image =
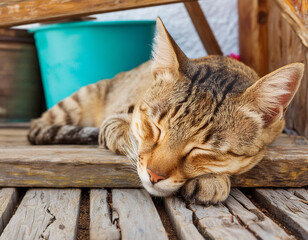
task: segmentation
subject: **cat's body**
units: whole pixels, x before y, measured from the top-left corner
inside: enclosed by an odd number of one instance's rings
[[[145,188],[154,195],[167,196],[182,187],[182,195],[188,200],[202,203],[223,201],[228,196],[230,188],[229,175],[242,173],[250,169],[263,158],[267,146],[282,131],[284,124],[283,113],[296,92],[303,73],[303,65],[294,64],[260,79],[254,71],[240,62],[226,57],[212,56],[190,60],[181,51],[158,19],[158,45],[155,60],[147,62],[130,71],[118,74],[111,80],[106,80],[84,87],[43,114],[41,118],[32,122],[28,140],[34,144],[85,143],[97,140],[97,128],[81,128],[90,126],[100,128],[98,139],[99,143],[117,153],[130,153],[135,159],[138,173]]]

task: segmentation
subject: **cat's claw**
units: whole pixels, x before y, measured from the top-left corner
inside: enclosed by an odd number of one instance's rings
[[[207,174],[190,180],[181,188],[180,193],[185,200],[190,203],[202,204],[203,205],[216,204],[225,200],[226,200],[230,192],[230,180],[227,175]]]

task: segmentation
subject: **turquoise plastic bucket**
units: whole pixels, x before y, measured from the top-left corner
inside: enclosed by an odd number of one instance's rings
[[[76,91],[81,87],[98,81],[98,80],[111,78],[120,72],[129,70],[148,60],[151,55],[151,47],[155,31],[155,21],[125,21],[99,22],[90,21],[86,22],[79,22],[55,24],[43,26],[28,30],[34,34],[35,42],[38,53],[44,90],[48,109],[58,102]]]

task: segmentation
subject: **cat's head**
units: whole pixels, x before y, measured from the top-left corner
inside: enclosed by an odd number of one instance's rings
[[[152,69],[153,77],[153,83],[140,102],[136,107],[133,114],[132,127],[134,135],[138,142],[139,155],[138,160],[138,173],[143,184],[147,191],[154,195],[167,196],[179,189],[187,180],[208,173],[236,174],[242,173],[250,169],[263,158],[267,147],[282,130],[284,126],[284,112],[298,89],[304,70],[303,64],[299,63],[291,64],[277,70],[261,78],[251,69],[238,61],[226,57],[212,56],[195,60],[188,59],[168,33],[160,19],[157,19],[158,34]]]

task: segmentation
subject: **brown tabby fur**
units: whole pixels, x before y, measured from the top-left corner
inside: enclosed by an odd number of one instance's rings
[[[187,58],[167,32],[159,18],[157,22],[158,32],[157,47],[153,61],[149,61],[130,71],[121,73],[110,80],[105,80],[84,87],[43,114],[41,118],[33,121],[29,134],[29,141],[34,144],[83,143],[95,142],[98,134],[99,143],[117,153],[128,154],[135,160],[138,173],[145,188],[152,194],[162,196],[170,195],[180,188],[182,196],[187,200],[205,204],[226,200],[230,190],[229,175],[242,173],[250,169],[260,161],[264,155],[267,147],[283,129],[284,125],[283,115],[299,86],[303,73],[303,64],[297,63],[286,66],[260,79],[254,71],[240,62],[227,57],[211,56],[192,60]],[[164,178],[156,183],[151,182],[147,169]]]

